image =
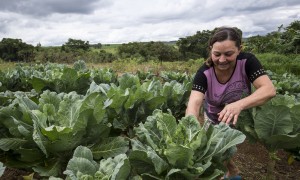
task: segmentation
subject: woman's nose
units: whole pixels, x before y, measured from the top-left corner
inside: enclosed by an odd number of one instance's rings
[[[219,61],[221,62],[225,62],[226,60],[226,59],[225,55],[221,55]]]

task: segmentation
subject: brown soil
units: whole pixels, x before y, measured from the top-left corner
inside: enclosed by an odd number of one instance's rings
[[[260,144],[251,144],[247,141],[246,141],[238,146],[238,151],[235,156],[234,160],[236,164],[239,168],[241,172],[240,174],[244,180],[265,180],[267,173],[267,164],[269,159],[267,150]],[[289,155],[283,151],[278,151],[277,155],[280,159],[276,164],[274,174],[277,180],[300,180],[300,161],[294,161],[290,166],[287,160]],[[5,172],[0,180],[22,180],[23,176],[27,176],[33,172],[30,172],[8,168],[6,168]],[[40,179],[36,174],[33,179]]]
[[[269,160],[268,151],[262,145],[257,143],[253,145],[246,140],[245,142],[237,146],[238,150],[234,158],[235,163],[239,168],[241,172],[240,174],[244,180],[265,180],[267,175],[267,165]],[[289,166],[288,161],[289,154],[284,151],[280,150],[277,152],[277,156],[280,160],[276,161],[274,173],[276,180],[300,180],[300,161],[294,161]]]
[[[0,180],[23,180],[26,178],[23,176],[34,176],[34,179],[39,179],[35,177],[38,175],[34,175],[34,173],[33,172],[29,172],[24,170],[8,168],[6,168],[3,175],[0,178]]]

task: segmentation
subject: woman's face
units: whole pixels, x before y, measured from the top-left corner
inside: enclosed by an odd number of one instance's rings
[[[219,42],[215,42],[211,48],[211,57],[215,68],[221,71],[225,71],[235,67],[236,59],[236,58],[240,52],[240,48],[236,47],[235,42],[236,41],[226,40],[225,41]]]

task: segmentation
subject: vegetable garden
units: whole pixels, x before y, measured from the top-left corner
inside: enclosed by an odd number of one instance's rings
[[[151,71],[119,74],[109,68],[89,69],[81,62],[76,62],[72,68],[62,64],[26,65],[19,65],[14,70],[0,73],[0,128],[1,132],[0,141],[2,173],[6,167],[33,171],[38,178],[53,179],[143,179],[215,179],[223,175],[225,170],[222,162],[235,152],[235,146],[243,143],[245,139],[262,144],[266,148],[270,155],[267,179],[274,179],[272,172],[276,163],[276,151],[281,150],[291,154],[291,159],[300,158],[300,81],[299,77],[289,74],[278,75],[269,71],[268,73],[276,87],[278,95],[265,105],[244,111],[239,119],[236,129],[223,124],[205,130],[194,117],[184,117],[185,110],[191,87],[193,75],[171,71],[162,71],[158,74]]]

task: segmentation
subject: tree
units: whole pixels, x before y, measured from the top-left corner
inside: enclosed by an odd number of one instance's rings
[[[3,38],[1,42],[0,43],[0,58],[7,61],[23,61],[27,62],[28,61],[32,61],[34,57],[34,46],[24,43],[21,39]]]
[[[131,42],[129,43],[124,43],[120,46],[119,46],[117,51],[120,56],[125,58],[137,54],[141,52],[141,43],[135,42]]]
[[[292,54],[297,54],[299,53],[300,45],[300,21],[296,20],[288,25],[287,27],[283,28],[283,25],[279,26],[277,31],[271,32],[264,36],[259,36],[261,35],[254,36],[247,38],[246,42],[245,43],[245,50],[250,51],[252,51],[258,53],[271,53]]]
[[[206,58],[208,55],[207,48],[208,50],[208,45],[207,43],[212,33],[212,31],[206,30],[201,31],[197,31],[195,35],[191,36],[187,36],[186,38],[180,38],[176,43],[179,48],[179,52],[180,52],[184,59],[193,59],[202,57]]]
[[[300,21],[298,20],[295,21],[290,24],[290,25],[285,28],[286,29],[286,33],[288,33],[287,37],[288,36],[289,37],[291,46],[292,46],[293,52],[297,54],[298,52],[299,47],[300,49]]]
[[[262,36],[258,35],[247,38],[246,42],[244,43],[245,49],[243,50],[248,51],[255,53],[263,53],[272,52],[277,53],[281,48],[279,36],[280,36],[279,32],[271,32],[264,36]]]
[[[300,32],[298,29],[297,33],[292,40],[291,45],[292,43],[292,45],[295,49],[295,54],[298,54],[300,52],[298,51],[300,48]]]
[[[179,59],[179,55],[177,49],[170,45],[168,45],[162,42],[156,42],[152,41],[147,43],[139,42],[141,43],[136,42],[132,42],[127,44],[122,44],[122,45],[118,47],[118,54],[122,57],[127,58],[125,57],[137,56],[141,56],[145,59],[143,60],[148,60],[154,58],[160,60],[161,62],[166,61],[175,61]]]
[[[175,61],[179,59],[179,55],[178,52],[173,46],[165,44],[166,43],[160,42],[155,42],[151,41],[151,42],[144,44],[143,49],[146,53],[145,57],[149,56],[150,57],[156,57],[161,63],[164,61]]]
[[[102,48],[102,44],[100,43],[96,43],[98,44],[90,45],[90,46],[95,48],[100,49]]]
[[[71,52],[77,52],[81,50],[84,51],[88,51],[90,47],[89,42],[90,41],[86,41],[75,39],[73,39],[69,38],[67,43],[66,41],[66,43],[62,45],[61,49],[62,51]]]
[[[37,42],[36,48],[35,46],[36,51],[40,51],[42,47],[40,42],[38,44]]]

